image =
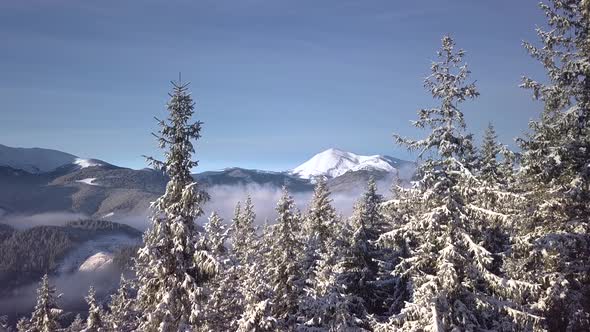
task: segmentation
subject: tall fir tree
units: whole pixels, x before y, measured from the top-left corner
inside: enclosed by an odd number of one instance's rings
[[[489,268],[499,274],[505,254],[510,246],[510,240],[512,221],[517,219],[516,215],[519,207],[524,203],[524,198],[514,192],[513,183],[513,156],[507,147],[500,145],[497,141],[497,137],[494,126],[490,123],[484,133],[479,158],[479,168],[473,172],[479,181],[475,184],[477,188],[472,196],[473,206],[477,207],[482,211],[495,211],[495,216],[488,215],[486,223],[487,227],[483,230],[483,246],[492,253],[493,261]],[[501,154],[504,159],[501,163],[499,160]]]
[[[96,299],[96,293],[94,287],[91,286],[89,290],[88,294],[85,299],[89,308],[88,311],[88,316],[86,322],[86,326],[83,332],[100,332],[105,331],[109,328],[104,327],[104,312],[99,304]]]
[[[502,175],[500,172],[500,167],[498,161],[498,155],[500,152],[500,147],[497,142],[497,137],[494,126],[490,123],[486,129],[484,135],[481,149],[479,175],[482,180],[494,184],[502,180]]]
[[[301,222],[295,209],[294,199],[289,195],[286,187],[283,187],[283,191],[280,199],[277,204],[276,210],[278,215],[275,224],[272,228],[272,233],[271,246],[267,254],[268,272],[270,276],[270,287],[272,291],[271,302],[271,313],[278,323],[281,329],[292,329],[296,323],[296,315],[298,307],[298,300],[302,292],[303,283],[300,262],[302,247],[300,240],[299,234],[301,226]]]
[[[111,299],[109,305],[110,312],[106,317],[105,325],[111,330],[125,332],[135,330],[137,323],[137,313],[135,310],[135,292],[133,282],[125,278],[122,274],[120,280],[119,287],[115,294],[111,295]]]
[[[279,322],[273,315],[271,304],[272,294],[273,290],[271,285],[272,277],[271,273],[267,273],[272,265],[274,256],[270,254],[271,250],[274,246],[274,241],[272,229],[267,220],[265,221],[261,236],[257,238],[248,252],[248,259],[245,264],[241,265],[239,292],[243,299],[243,310],[237,322],[239,332],[264,331],[275,331],[279,326]]]
[[[420,150],[420,157],[425,157],[417,172],[419,179],[415,185],[417,209],[409,214],[408,221],[382,236],[384,240],[407,244],[408,255],[401,259],[394,272],[409,282],[410,298],[400,313],[393,316],[388,324],[376,326],[378,330],[398,329],[402,331],[427,330],[435,331],[468,330],[491,330],[510,331],[537,323],[538,319],[519,306],[520,295],[534,290],[534,285],[514,280],[509,280],[491,271],[492,255],[484,246],[486,221],[496,216],[497,212],[477,207],[472,200],[478,184],[470,166],[465,163],[471,153],[471,136],[465,133],[465,121],[459,105],[466,100],[479,96],[474,83],[466,83],[470,72],[463,63],[464,51],[455,49],[455,42],[446,35],[442,40],[442,47],[438,54],[439,60],[431,65],[432,74],[425,80],[425,86],[435,99],[441,100],[441,106],[418,111],[419,119],[413,124],[419,128],[431,128],[429,135],[423,140],[411,140],[395,135],[396,141],[412,150]]]
[[[224,259],[227,255],[227,249],[225,243],[228,237],[228,231],[226,226],[223,222],[223,220],[215,210],[211,214],[207,222],[204,227],[205,230],[204,235],[202,238],[204,242],[203,247],[213,255],[219,258],[218,262]]]
[[[232,242],[233,252],[235,253],[235,257],[241,265],[246,265],[249,259],[250,254],[254,248],[256,239],[256,229],[254,225],[256,217],[251,197],[248,195],[245,202],[243,212],[241,209],[239,203],[236,207],[234,222],[232,228]]]
[[[536,28],[541,42],[540,47],[527,42],[523,43],[528,52],[546,68],[548,83],[543,83],[524,77],[522,87],[532,90],[534,98],[543,102],[544,108],[539,121],[530,121],[530,134],[520,141],[522,152],[521,167],[518,175],[519,189],[526,195],[527,203],[520,216],[519,231],[507,269],[512,275],[541,283],[543,291],[537,304],[547,319],[547,327],[553,331],[575,331],[590,330],[590,167],[590,47],[590,2],[585,0],[552,0],[540,5],[546,16],[549,29]]]
[[[219,273],[209,281],[209,291],[204,309],[205,315],[203,330],[208,331],[227,331],[236,329],[243,301],[239,289],[240,277],[242,277],[238,272],[239,266],[232,258],[232,252],[224,245],[229,236],[227,227],[217,213],[213,212],[210,217],[208,222],[205,226],[205,235],[207,247],[219,263]]]
[[[302,232],[303,251],[302,270],[306,277],[308,286],[313,287],[314,272],[318,258],[328,250],[329,242],[333,236],[336,220],[336,213],[331,204],[330,193],[325,179],[319,178],[316,183],[308,213],[303,219]]]
[[[80,314],[77,314],[72,322],[66,330],[68,332],[80,332],[84,329],[86,325],[83,319],[81,318]]]
[[[327,324],[328,317],[325,311],[330,309],[326,307],[326,285],[333,276],[332,269],[324,264],[335,263],[333,256],[336,249],[335,245],[338,226],[336,212],[331,203],[330,192],[324,178],[318,178],[310,204],[308,213],[303,220],[301,240],[303,244],[301,267],[304,278],[304,292],[299,302],[299,330],[312,329],[317,329]]]
[[[339,282],[345,285],[349,292],[359,297],[368,313],[381,316],[387,309],[387,298],[389,294],[392,280],[388,276],[391,272],[383,270],[383,262],[386,262],[388,253],[379,246],[377,241],[382,234],[388,230],[388,225],[380,210],[380,206],[384,199],[377,191],[376,181],[372,177],[368,182],[366,191],[356,205],[350,220],[347,247],[344,252],[345,254],[341,263],[343,271],[338,277]]]
[[[137,308],[141,315],[138,329],[142,331],[182,331],[194,329],[198,326],[202,311],[200,298],[203,293],[203,284],[217,272],[217,263],[207,250],[198,249],[200,235],[194,220],[203,214],[202,206],[210,197],[201,190],[191,175],[191,171],[199,164],[191,158],[194,152],[192,141],[201,138],[201,121],[190,123],[194,111],[194,103],[187,89],[188,85],[173,81],[173,89],[167,106],[169,115],[167,121],[158,120],[161,128],[157,136],[160,148],[164,149],[165,161],[159,161],[153,158],[147,158],[151,165],[165,173],[169,178],[164,195],[152,204],[153,214],[151,227],[144,234],[144,245],[138,252],[136,263],[136,270],[138,285]]]
[[[50,332],[57,331],[60,327],[58,320],[60,315],[63,311],[59,307],[57,303],[58,295],[56,295],[56,290],[55,286],[51,285],[47,273],[42,278],[39,288],[37,290],[37,303],[29,321],[25,319],[20,321],[16,329],[20,332]]]

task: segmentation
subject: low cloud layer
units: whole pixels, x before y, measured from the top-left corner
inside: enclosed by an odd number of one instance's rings
[[[282,193],[281,189],[273,186],[250,184],[249,185],[233,186],[218,186],[212,187],[208,191],[212,199],[205,205],[205,215],[209,216],[214,210],[227,221],[231,220],[233,215],[235,206],[238,201],[243,203],[249,194],[252,199],[257,217],[257,221],[260,225],[266,220],[273,221],[276,217],[276,205]],[[345,193],[339,192],[331,194],[332,203],[339,214],[347,218],[351,213],[354,205],[364,192],[366,188],[360,187],[356,189]],[[312,192],[297,192],[291,194],[294,199],[297,208],[303,212],[307,211],[313,194]],[[378,182],[379,192],[386,197],[390,196],[389,191],[392,182],[390,178]],[[203,223],[203,217],[199,222]]]

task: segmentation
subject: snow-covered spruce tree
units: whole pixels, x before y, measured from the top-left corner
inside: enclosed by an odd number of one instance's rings
[[[18,331],[37,332],[50,332],[57,331],[60,327],[58,321],[59,316],[62,312],[57,303],[58,295],[56,295],[56,288],[49,283],[49,279],[46,273],[42,278],[39,288],[37,290],[37,303],[29,321],[23,320],[19,321]]]
[[[528,52],[546,68],[548,83],[543,83],[524,77],[522,86],[532,90],[534,98],[542,101],[544,108],[540,120],[530,122],[530,135],[520,141],[522,152],[521,167],[518,178],[520,187],[527,197],[527,205],[521,216],[520,231],[512,252],[512,259],[507,268],[512,275],[543,284],[543,293],[538,305],[547,319],[547,327],[553,331],[575,331],[590,330],[590,126],[590,2],[585,0],[553,0],[540,4],[547,17],[549,30],[537,29],[542,45],[538,47],[530,43],[523,43]]]
[[[23,317],[19,319],[16,326],[16,330],[19,332],[25,332],[29,331],[29,321],[27,318]]]
[[[220,258],[220,260],[224,259],[227,254],[227,249],[225,243],[228,237],[228,232],[227,228],[223,223],[223,219],[214,211],[210,216],[207,222],[204,227],[205,228],[204,239],[204,247],[213,255]]]
[[[165,173],[169,178],[164,195],[152,204],[153,214],[151,227],[144,234],[144,246],[139,250],[135,268],[138,282],[137,309],[141,314],[138,330],[145,331],[183,331],[197,328],[202,311],[200,298],[203,292],[203,284],[217,272],[217,261],[206,251],[198,248],[200,234],[194,220],[203,214],[202,205],[208,198],[191,176],[191,170],[199,164],[191,159],[194,149],[191,141],[200,138],[201,122],[189,123],[194,112],[194,103],[187,89],[188,84],[173,83],[173,91],[168,106],[168,121],[158,120],[161,127],[157,136],[160,147],[164,149],[165,161],[159,161],[152,158],[147,158],[151,165]]]
[[[332,265],[336,263],[333,257],[335,253],[336,232],[338,228],[335,210],[331,204],[330,193],[324,178],[318,178],[308,212],[303,220],[301,240],[303,244],[301,267],[304,278],[305,295],[301,299],[297,316],[300,321],[300,329],[325,325],[326,314],[324,309],[325,305],[317,302],[324,302],[326,282],[333,276],[332,266],[326,266],[329,260]]]
[[[515,154],[506,147],[498,142],[496,132],[494,127],[490,122],[484,133],[481,149],[478,156],[479,162],[479,167],[475,172],[480,180],[490,186],[508,189],[509,185],[513,182],[515,158]]]
[[[301,226],[300,221],[295,210],[294,200],[289,194],[286,187],[283,187],[283,192],[280,199],[277,204],[276,210],[278,215],[275,224],[272,228],[272,233],[271,246],[266,258],[267,272],[270,276],[270,287],[272,291],[271,302],[271,311],[273,316],[278,322],[280,329],[292,329],[296,322],[296,315],[298,307],[298,301],[302,292],[303,280],[300,264],[302,245],[299,238],[299,234]]]
[[[307,215],[303,218],[302,233],[303,250],[302,271],[307,279],[306,282],[307,286],[313,287],[314,281],[314,271],[317,261],[324,252],[328,251],[328,242],[333,235],[336,219],[336,214],[335,210],[331,205],[330,192],[324,179],[319,177],[315,186],[314,192]]]
[[[232,248],[234,253],[238,253],[241,248],[239,247],[243,242],[240,237],[242,233],[238,231],[241,229],[242,217],[242,212],[241,203],[239,200],[234,207],[234,212],[230,227],[230,240]],[[238,248],[235,247],[237,244]]]
[[[391,198],[381,204],[381,212],[385,221],[390,224],[390,229],[394,229],[407,224],[410,220],[412,215],[419,213],[420,204],[417,204],[418,198],[418,191],[410,187],[403,187],[400,180],[396,179],[393,184],[391,190]],[[409,292],[407,280],[404,276],[395,275],[392,281],[395,284],[392,286],[393,290],[387,299],[388,311],[385,315],[398,314],[405,304],[409,297]],[[388,254],[389,263],[386,270],[392,272],[402,257],[408,258],[410,254],[410,246],[409,239],[402,238],[396,243],[390,243],[391,238],[384,236],[387,232],[380,236],[377,242],[379,246],[386,248],[396,248]]]
[[[96,294],[95,290],[92,285],[89,290],[88,294],[85,299],[89,308],[88,311],[88,316],[86,322],[86,326],[83,332],[96,332],[105,331],[106,329],[104,326],[103,317],[104,319],[104,312],[99,304],[96,299]]]
[[[479,181],[475,184],[477,188],[472,197],[473,205],[483,211],[493,211],[497,214],[486,219],[486,226],[483,230],[483,246],[492,253],[494,259],[490,269],[499,274],[505,253],[509,249],[510,243],[509,239],[513,224],[519,209],[524,202],[524,197],[515,193],[512,186],[513,180],[513,153],[506,147],[498,144],[494,126],[490,123],[485,131],[479,157],[479,169],[473,172]],[[502,163],[498,160],[501,154],[504,159]]]
[[[84,329],[86,325],[84,321],[78,313],[75,317],[75,318],[69,326],[65,331],[68,332],[80,332]]]
[[[238,266],[232,258],[232,252],[227,250],[225,243],[228,237],[228,230],[217,213],[213,212],[205,226],[205,246],[216,259],[219,263],[219,273],[212,278],[208,283],[208,288],[207,301],[205,302],[204,313],[205,318],[203,324],[203,330],[208,331],[226,331],[235,330],[237,326],[237,321],[241,312],[242,297],[239,291],[240,278],[244,277],[238,273]]]
[[[490,123],[489,124],[485,131],[480,154],[480,160],[479,177],[484,181],[495,184],[502,180],[499,168],[498,155],[500,152],[500,147],[497,143],[497,137],[494,126]]]
[[[111,300],[109,304],[109,313],[105,319],[105,326],[114,331],[133,331],[137,325],[137,313],[134,309],[135,299],[135,295],[134,286],[131,280],[127,279],[121,274],[119,287],[116,293],[111,296]]]
[[[302,320],[297,329],[303,331],[333,331],[350,330],[357,331],[370,329],[368,314],[382,314],[386,309],[387,298],[392,291],[393,284],[388,272],[383,269],[384,256],[389,251],[377,247],[376,241],[386,226],[378,207],[383,199],[377,192],[376,183],[371,178],[367,191],[358,202],[352,217],[343,225],[333,222],[330,232],[324,243],[325,249],[319,253],[312,271],[314,278],[313,287],[306,288],[306,295],[302,300]]]
[[[207,320],[206,327],[210,330],[234,330],[238,327],[240,318],[245,308],[245,292],[244,285],[250,283],[244,279],[252,278],[249,265],[253,263],[252,259],[256,256],[256,231],[254,227],[255,213],[251,198],[247,196],[243,212],[239,201],[236,205],[230,229],[232,246],[229,251],[216,253],[217,258],[221,263],[220,268],[222,272],[212,280],[212,293],[208,296],[207,309]]]
[[[270,264],[270,252],[273,247],[274,241],[272,229],[267,220],[265,221],[261,236],[256,238],[253,243],[251,248],[248,249],[248,256],[247,263],[241,266],[239,293],[242,297],[243,301],[243,311],[237,323],[239,332],[264,331],[272,331],[277,329],[278,322],[273,316],[271,310],[271,304],[270,300],[272,295],[271,282],[271,275],[268,273]]]
[[[363,299],[364,304],[369,314],[378,316],[387,312],[389,307],[388,299],[393,291],[391,288],[394,282],[390,272],[393,267],[388,266],[392,258],[390,249],[380,246],[377,242],[380,236],[391,228],[381,212],[380,206],[383,201],[382,195],[378,194],[375,179],[371,178],[368,183],[367,189],[355,207],[350,222],[352,229],[352,237],[348,238],[348,249],[346,249],[343,264],[344,273],[340,274],[339,281],[347,286],[348,291],[353,293]]]
[[[335,223],[332,236],[328,238],[326,244],[327,250],[320,255],[313,273],[315,277],[313,288],[306,288],[306,294],[302,300],[302,306],[306,309],[300,318],[305,319],[297,327],[297,331],[366,331],[370,328],[368,316],[364,301],[359,295],[355,294],[350,286],[351,274],[350,268],[351,256],[350,243],[354,236],[355,229],[349,220],[345,223]]]
[[[388,324],[377,324],[376,330],[398,329],[402,331],[458,331],[487,330],[510,331],[531,327],[538,319],[524,310],[513,298],[520,300],[521,295],[534,290],[534,285],[514,280],[509,280],[490,271],[490,265],[493,261],[492,254],[481,244],[485,242],[483,231],[487,219],[496,215],[494,211],[482,209],[474,205],[471,199],[476,191],[477,180],[463,163],[467,150],[463,143],[472,140],[465,133],[465,124],[463,114],[457,106],[466,100],[479,96],[474,84],[465,84],[470,72],[463,63],[464,52],[455,50],[454,41],[446,35],[442,40],[442,49],[438,52],[439,60],[431,65],[432,74],[426,79],[425,86],[437,100],[441,100],[441,106],[418,111],[419,119],[413,124],[419,128],[431,128],[429,135],[423,140],[411,140],[395,135],[397,142],[405,145],[412,150],[418,150],[424,159],[418,170],[419,179],[415,185],[417,209],[409,215],[407,223],[398,226],[382,236],[382,241],[393,243],[407,243],[410,255],[401,259],[394,272],[408,280],[411,297],[399,314],[393,315]]]
[[[244,265],[248,264],[249,258],[255,246],[256,238],[256,229],[254,225],[256,217],[251,197],[248,195],[245,202],[243,212],[240,212],[239,203],[236,207],[236,214],[232,228],[232,246],[235,257],[240,265]]]

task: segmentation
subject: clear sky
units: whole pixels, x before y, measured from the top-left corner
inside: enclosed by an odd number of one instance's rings
[[[197,102],[196,118],[205,122],[203,136],[197,147],[200,170],[220,169],[228,166],[280,170],[292,168],[323,149],[334,147],[361,154],[385,154],[402,158],[412,158],[404,149],[393,145],[392,132],[418,137],[424,134],[409,125],[418,108],[432,106],[432,100],[422,86],[443,34],[450,33],[467,53],[467,59],[482,96],[464,107],[469,129],[479,135],[490,120],[496,125],[501,140],[514,147],[513,140],[527,129],[528,120],[537,116],[540,107],[532,102],[530,92],[517,87],[522,74],[543,79],[543,69],[527,55],[521,44],[522,40],[537,42],[534,28],[545,22],[536,0],[375,1],[347,0],[321,1],[250,0],[230,1],[211,0],[161,1],[1,0],[0,5],[0,143],[11,146],[53,148],[81,156],[101,159],[122,166],[141,168],[146,166],[141,155],[157,153],[156,144],[150,132],[157,129],[152,116],[164,117],[169,83],[182,71],[183,80],[191,81],[192,92]]]

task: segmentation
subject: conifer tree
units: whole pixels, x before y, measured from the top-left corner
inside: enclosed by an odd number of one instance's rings
[[[228,236],[228,231],[223,223],[223,219],[214,211],[210,216],[207,223],[205,225],[205,234],[204,232],[205,247],[211,254],[222,259],[226,256],[227,252],[227,248],[225,246],[225,242]]]
[[[479,175],[482,180],[489,183],[495,184],[501,181],[501,174],[499,169],[498,156],[500,152],[500,147],[497,143],[497,137],[494,126],[490,123],[486,129],[483,139],[480,158],[480,162]]]
[[[384,239],[394,242],[407,244],[409,256],[402,258],[394,272],[399,276],[407,279],[411,290],[410,299],[399,314],[393,315],[388,325],[377,325],[377,329],[389,330],[395,327],[402,331],[425,330],[441,331],[462,330],[512,330],[537,324],[538,319],[524,310],[518,303],[521,295],[534,290],[534,285],[519,281],[506,279],[490,270],[490,265],[493,261],[492,254],[483,245],[485,236],[482,232],[488,219],[497,216],[496,212],[477,207],[472,200],[478,184],[469,166],[465,165],[466,154],[470,154],[471,137],[465,133],[464,116],[458,106],[466,100],[475,98],[479,95],[474,84],[465,83],[470,72],[463,63],[463,50],[456,51],[454,41],[446,35],[442,40],[442,48],[438,53],[439,61],[432,64],[432,74],[426,79],[425,86],[442,103],[439,107],[420,110],[415,126],[419,128],[431,128],[429,135],[423,140],[411,140],[395,135],[396,140],[412,150],[419,150],[421,158],[427,156],[417,171],[419,178],[415,187],[418,208],[410,214],[408,222],[383,235]]]
[[[590,173],[589,169],[590,149],[590,2],[583,0],[553,0],[540,5],[547,18],[549,29],[536,28],[542,43],[540,47],[525,42],[524,46],[546,69],[548,83],[543,83],[524,77],[522,87],[532,90],[534,98],[542,101],[544,108],[539,121],[530,121],[530,134],[520,141],[522,152],[521,167],[518,179],[521,191],[526,195],[527,203],[520,216],[519,231],[507,269],[512,275],[541,283],[543,291],[537,304],[546,318],[548,330],[561,331],[575,331],[590,330]]]
[[[134,309],[135,297],[134,290],[132,282],[121,275],[119,287],[116,293],[111,296],[111,300],[109,304],[110,313],[107,317],[105,326],[115,331],[131,331],[136,328],[137,318],[137,314]]]
[[[302,275],[299,261],[302,249],[302,245],[299,239],[300,221],[295,210],[294,200],[289,194],[286,187],[283,187],[283,193],[277,205],[276,210],[278,215],[275,224],[272,229],[272,238],[271,247],[268,253],[268,272],[270,275],[270,285],[272,292],[270,300],[272,304],[271,311],[273,316],[283,329],[290,329],[295,325],[296,319],[295,315],[298,307],[298,299],[302,291]]]
[[[368,182],[367,190],[356,204],[350,221],[343,230],[344,246],[339,264],[339,270],[335,280],[337,284],[343,285],[346,306],[359,327],[368,327],[368,321],[364,316],[369,315],[380,315],[386,313],[388,298],[392,293],[393,280],[390,275],[390,271],[385,270],[383,263],[389,260],[389,251],[378,246],[377,240],[386,231],[388,226],[380,210],[380,205],[384,199],[377,191],[376,183],[372,177]]]
[[[317,262],[322,254],[326,253],[329,249],[329,242],[334,235],[333,232],[335,227],[336,217],[335,209],[331,206],[330,192],[324,179],[320,177],[316,183],[308,214],[303,219],[302,231],[303,253],[302,270],[306,277],[308,286],[313,287],[314,280],[314,272]]]
[[[29,321],[27,318],[23,317],[19,319],[16,326],[16,330],[19,332],[25,332],[29,331]]]
[[[335,264],[336,242],[337,229],[336,210],[331,206],[330,192],[324,179],[318,177],[308,212],[303,221],[301,240],[303,244],[303,249],[301,267],[305,279],[304,294],[300,300],[298,316],[300,321],[298,329],[302,330],[314,328],[316,329],[327,324],[330,303],[325,303],[327,298],[327,287],[332,287],[334,272],[332,267],[325,264]]]
[[[56,288],[49,283],[49,279],[46,273],[42,278],[39,288],[37,290],[37,303],[29,321],[23,320],[19,321],[18,331],[37,332],[50,332],[57,331],[60,327],[58,320],[59,316],[62,312],[57,303]]]
[[[208,195],[202,191],[192,177],[190,172],[199,164],[191,159],[194,152],[192,141],[200,138],[201,122],[189,123],[194,112],[194,103],[185,84],[173,82],[173,92],[167,106],[169,114],[167,121],[158,120],[160,127],[158,138],[160,148],[164,149],[165,160],[161,161],[151,158],[147,158],[151,165],[165,173],[169,178],[164,195],[152,204],[153,214],[151,226],[144,236],[144,246],[139,250],[136,265],[136,271],[138,284],[137,309],[141,314],[138,330],[143,331],[182,331],[194,329],[198,326],[202,311],[200,297],[203,293],[203,284],[217,272],[217,262],[207,251],[198,248],[200,234],[194,220],[203,214],[202,206],[208,199]]]
[[[248,258],[255,245],[256,237],[256,229],[254,225],[256,217],[253,204],[250,196],[248,195],[246,199],[244,208],[242,213],[238,202],[235,214],[233,227],[232,240],[232,245],[235,256],[241,265],[247,264]]]
[[[69,332],[80,332],[84,329],[86,325],[84,321],[78,313],[75,317],[75,318],[67,329],[66,331]]]
[[[228,236],[228,230],[217,213],[213,212],[205,226],[205,237],[206,247],[219,263],[219,273],[212,278],[208,284],[210,290],[205,303],[204,313],[205,312],[204,330],[209,331],[227,331],[236,329],[237,320],[241,311],[242,298],[239,292],[239,284],[241,275],[237,272],[239,267],[234,260],[231,259],[232,252],[229,251],[224,244]]]
[[[95,290],[92,285],[89,290],[88,294],[85,299],[89,308],[88,311],[88,316],[86,322],[86,328],[82,331],[87,332],[98,332],[107,330],[103,328],[104,326],[103,317],[104,319],[104,313],[101,307],[98,303],[96,299],[96,294]]]
[[[271,285],[271,274],[266,272],[270,270],[272,254],[270,255],[271,249],[274,245],[274,241],[272,229],[267,220],[265,221],[261,236],[257,238],[252,247],[248,252],[248,258],[246,264],[241,265],[241,274],[243,278],[240,283],[239,288],[239,293],[243,299],[243,310],[237,322],[238,327],[237,331],[243,332],[258,331],[274,331],[278,326],[278,321],[273,315],[271,304],[272,290]]]
[[[488,215],[486,219],[486,228],[482,230],[483,234],[483,246],[492,253],[493,261],[491,265],[494,272],[499,273],[503,258],[510,245],[509,240],[512,222],[516,217],[518,207],[523,204],[524,198],[514,192],[514,188],[510,186],[513,182],[513,154],[507,147],[500,145],[497,141],[497,136],[493,126],[490,122],[485,132],[479,157],[481,167],[472,173],[477,177],[476,189],[472,197],[473,205],[478,207],[480,212],[489,211],[495,211],[495,216]],[[504,159],[502,163],[498,160],[500,154]]]
[[[240,230],[243,228],[241,227],[242,219],[241,203],[239,200],[234,207],[234,212],[233,217],[231,221],[230,234],[230,239],[233,250],[232,250],[237,256],[241,248],[239,247],[242,243],[242,239],[240,238],[241,234]]]

